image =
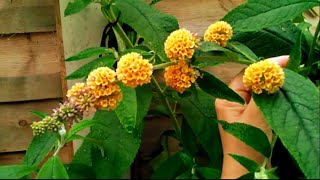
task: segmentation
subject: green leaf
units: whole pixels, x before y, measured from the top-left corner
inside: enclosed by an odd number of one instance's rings
[[[94,56],[103,54],[111,52],[110,51],[110,50],[104,47],[91,47],[93,48],[89,48],[84,50],[77,54],[66,59],[65,61],[72,61],[88,58]]]
[[[102,157],[99,149],[94,147],[90,142],[84,141],[83,143],[75,155],[73,163],[80,163],[87,164],[92,166],[98,179],[121,178],[128,169],[133,161],[139,149],[141,140],[138,137],[131,133],[128,133],[123,127],[114,111],[104,111],[100,110],[95,113],[95,115],[93,119],[101,122],[105,124],[104,126],[95,126],[91,127],[91,130],[87,137],[99,140],[104,140],[103,144],[104,146],[104,157]]]
[[[189,153],[191,156],[195,156],[198,151],[197,142],[197,138],[192,129],[189,125],[185,118],[183,118],[181,128],[181,141],[183,146],[183,150]]]
[[[161,1],[162,0],[152,0],[150,3],[150,5],[153,5]]]
[[[22,163],[25,165],[32,166],[38,166],[41,161],[45,158],[50,151],[51,151],[58,139],[58,137],[56,133],[45,133],[45,134],[37,136],[34,136],[30,144],[29,145],[25,155]]]
[[[236,123],[229,123],[225,121],[219,120],[218,121],[222,126],[223,129],[228,133],[234,136],[246,144],[254,149],[259,152],[266,157],[270,157],[271,149],[270,144],[268,138],[262,130],[254,126],[247,124],[235,122]]]
[[[192,177],[191,170],[192,169],[188,169],[188,170],[181,174],[176,177],[175,179],[190,179]]]
[[[119,105],[115,110],[115,112],[117,115],[121,123],[129,133],[135,132],[140,132],[141,128],[141,123],[143,119],[147,113],[151,102],[152,94],[150,85],[146,85],[140,86],[134,89],[135,88],[128,87],[121,84],[121,89],[123,93],[123,98]]]
[[[296,72],[299,70],[300,65],[302,58],[301,45],[302,33],[300,33],[295,44],[292,49],[290,55],[289,60],[286,66],[286,68]]]
[[[59,157],[57,156],[51,156],[41,168],[38,173],[36,178],[39,179],[69,179],[68,175]]]
[[[0,179],[19,179],[30,174],[34,171],[36,170],[36,168],[35,166],[21,165],[9,165],[5,166],[0,166]]]
[[[257,172],[260,168],[259,164],[256,162],[246,157],[234,154],[229,154],[230,156],[238,162],[250,172]]]
[[[221,177],[221,171],[216,169],[205,167],[198,167],[197,169],[196,167],[196,172],[200,174],[199,175],[202,177],[200,178],[207,179],[220,179]]]
[[[73,2],[70,2],[68,3],[66,8],[64,12],[64,16],[68,16],[79,12],[87,7],[91,2],[91,0],[73,0]]]
[[[208,72],[200,70],[199,70],[202,77],[197,78],[197,80],[196,81],[200,88],[207,93],[217,98],[225,99],[231,101],[237,102],[243,104],[245,103],[243,99],[235,92],[231,89],[223,82]]]
[[[164,13],[159,10],[148,4],[143,0],[134,0],[136,1],[128,0],[116,0],[114,4],[121,12],[121,21],[131,26],[137,33],[141,35],[151,48],[153,50],[154,50],[161,59],[166,61],[168,59],[165,54],[164,49],[164,42],[171,32],[179,28],[177,19],[173,16]],[[139,19],[139,21],[136,20]]]
[[[92,149],[94,145],[90,142],[86,141],[83,141],[83,142],[74,155],[71,163],[76,164],[82,164],[92,166],[92,159],[91,155]],[[89,134],[85,137],[88,138],[95,139],[91,137],[93,136],[92,135],[91,130]],[[79,138],[76,136],[74,136],[74,138]]]
[[[200,43],[202,44],[199,46],[199,50],[203,52],[216,51],[227,51],[229,50],[222,47],[217,44],[212,42],[207,42],[205,41]]]
[[[47,116],[49,115],[43,112],[37,111],[30,111],[32,114],[42,119],[43,118]]]
[[[291,22],[286,22],[276,26],[271,27],[255,32],[243,32],[235,33],[231,40],[232,42],[236,41],[241,43],[245,45],[255,53],[258,57],[267,58],[278,56],[286,54],[289,54],[292,48],[295,43],[297,38],[301,31],[296,25]],[[305,54],[309,53],[305,45],[306,43],[303,39],[302,44],[302,49]]]
[[[241,43],[237,42],[230,42],[227,44],[227,48],[228,47],[240,53],[246,57],[247,59],[251,60],[255,60],[257,61],[259,59],[248,47]]]
[[[151,177],[151,179],[172,179],[183,173],[188,170],[191,170],[192,164],[193,166],[192,158],[186,154],[181,151],[170,157],[164,162],[156,169]]]
[[[257,31],[270,26],[278,25],[282,23],[290,20],[297,16],[306,10],[315,6],[320,5],[319,0],[289,0],[277,1],[277,3],[267,0],[251,0],[246,3],[239,6],[228,12],[221,20],[226,21],[233,27],[234,31]]]
[[[70,129],[65,136],[65,141],[67,142],[71,140],[74,135],[80,131],[86,128],[93,126],[104,126],[104,124],[99,121],[93,120],[83,120],[73,125]]]
[[[116,61],[113,55],[106,55],[108,56],[100,57],[82,66],[78,69],[67,76],[66,79],[67,80],[77,79],[82,78],[88,76],[91,71],[99,67],[109,67],[111,68]]]
[[[140,133],[141,134],[143,130],[143,124],[144,126],[143,120],[147,114],[149,110],[150,105],[152,100],[153,93],[152,92],[151,85],[149,84],[141,86],[135,88],[136,92],[137,102],[137,115],[136,126],[138,130]]]
[[[255,174],[253,173],[248,173],[243,175],[236,179],[255,179]]]
[[[200,143],[205,150],[207,152],[213,167],[217,169],[221,169],[222,165],[222,149],[220,136],[219,132],[218,125],[214,120],[216,116],[214,109],[214,99],[204,92],[198,88],[196,96],[194,93],[189,97],[180,99],[178,102],[180,106],[183,115],[192,129],[194,133],[199,140]]]
[[[262,94],[253,96],[255,102],[262,112],[268,123],[279,137],[286,148],[296,161],[307,178],[320,178],[320,165],[319,159],[320,149],[320,143],[319,138],[320,138],[319,97],[319,91],[315,85],[311,81],[288,69],[284,69],[285,75],[285,83],[282,89],[273,95]]]
[[[70,179],[96,179],[94,172],[91,166],[90,166],[83,164],[70,163],[70,164],[65,165],[65,167]]]
[[[137,98],[136,93],[134,88],[128,87],[122,84],[121,85],[121,90],[123,94],[123,96],[122,100],[119,104],[117,108],[115,109],[115,113],[116,113],[121,123],[126,130],[130,133],[132,133],[134,130],[136,126],[137,114]]]

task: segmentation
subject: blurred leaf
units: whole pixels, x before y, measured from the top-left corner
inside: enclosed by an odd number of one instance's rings
[[[142,86],[140,86],[135,88],[136,92],[137,102],[137,113],[136,128],[139,133],[140,131],[140,136],[142,135],[144,127],[144,121],[143,121],[149,110],[152,99],[153,94],[152,93],[151,85],[150,84],[146,84]]]
[[[68,139],[68,141],[79,140],[84,140],[93,144],[97,146],[98,146],[98,147],[100,150],[102,158],[104,155],[104,149],[103,145],[104,141],[102,140],[98,140],[93,138],[81,136],[82,135],[73,134],[75,135],[70,136]],[[76,162],[75,164],[77,164]],[[90,161],[91,163],[91,160]]]
[[[136,1],[128,0],[116,0],[114,4],[121,12],[121,21],[131,26],[137,33],[141,35],[151,48],[151,49],[155,51],[159,57],[163,60],[167,60],[168,59],[165,54],[164,49],[164,42],[171,32],[179,28],[178,22],[175,17],[162,12],[146,3],[145,1],[141,0],[134,0]],[[136,20],[139,19],[139,21]]]
[[[30,111],[32,114],[42,119],[43,118],[47,116],[49,115],[43,112],[37,111]]]
[[[136,92],[134,88],[128,87],[124,85],[121,82],[121,90],[123,94],[123,97],[117,108],[115,109],[115,113],[116,113],[121,123],[126,130],[130,133],[132,133],[134,130],[136,126],[137,120],[137,99]]]
[[[51,151],[58,139],[58,137],[56,133],[50,133],[48,132],[42,135],[34,136],[30,144],[29,145],[25,155],[22,163],[25,165],[32,166],[38,166],[42,160],[46,157],[49,152]]]
[[[215,51],[229,51],[229,50],[222,47],[217,44],[212,42],[207,42],[205,41],[200,43],[202,44],[198,47],[200,51],[204,52]]]
[[[230,23],[234,31],[257,31],[270,26],[278,25],[286,21],[291,20],[306,10],[318,5],[320,5],[319,0],[291,0],[279,1],[275,4],[273,1],[265,0],[249,0],[248,2],[238,6],[227,13],[222,19],[224,21]]]
[[[302,57],[301,47],[301,43],[302,33],[300,33],[295,44],[292,49],[290,53],[289,61],[288,62],[286,66],[286,68],[296,72],[299,70],[300,65]]]
[[[73,2],[70,2],[68,3],[66,8],[64,12],[64,16],[68,16],[79,12],[86,8],[91,2],[91,0],[73,0]]]
[[[105,54],[110,52],[110,50],[104,47],[91,47],[93,48],[88,48],[82,51],[77,54],[66,59],[65,61],[73,61],[87,58],[98,55]]]
[[[259,164],[256,162],[246,157],[234,154],[229,154],[229,155],[244,167],[250,172],[255,172],[259,170],[260,168]]]
[[[279,137],[286,148],[297,162],[307,178],[320,178],[320,159],[314,157],[319,157],[320,151],[320,128],[319,109],[320,105],[319,98],[319,91],[315,85],[311,81],[300,75],[288,69],[284,69],[285,75],[285,83],[282,89],[273,95],[262,94],[253,96],[255,102],[260,109],[268,123]]]
[[[36,179],[69,179],[69,177],[59,157],[57,156],[53,156],[49,158],[41,168],[38,173]]]
[[[77,79],[85,77],[89,75],[91,71],[98,68],[99,67],[107,67],[112,68],[113,65],[116,61],[113,55],[108,55],[106,56],[100,57],[94,60],[93,60],[86,64],[82,66],[78,69],[67,76],[66,79],[67,80]]]
[[[192,156],[195,156],[198,151],[197,142],[198,141],[196,136],[192,129],[189,125],[185,118],[183,118],[181,128],[181,139],[183,147],[183,150],[187,152]]]
[[[91,138],[98,140],[103,140],[104,148],[105,155],[102,157],[99,149],[89,142],[84,141],[79,149],[75,155],[73,163],[80,163],[84,164],[91,165],[96,175],[96,179],[110,179],[121,178],[123,175],[129,168],[137,154],[141,141],[138,137],[131,133],[128,133],[123,127],[114,111],[106,111],[100,110],[95,113],[93,119],[101,122],[105,124],[104,126],[95,126],[91,127],[91,131],[86,137]]]
[[[199,175],[202,177],[200,178],[207,179],[220,179],[221,177],[221,171],[216,169],[205,167],[198,167],[197,169],[196,167],[196,172],[200,174]]]
[[[129,133],[131,133],[135,131],[140,132],[141,127],[140,126],[143,119],[147,113],[151,102],[152,94],[150,85],[148,85],[140,86],[134,89],[135,88],[128,87],[124,85],[121,85],[121,89],[123,93],[123,98],[119,105],[115,110],[115,112],[117,115],[121,123]]]
[[[269,141],[267,137],[263,131],[261,129],[251,125],[237,122],[231,123],[225,122],[227,121],[218,120],[219,124],[221,124],[223,129],[228,133],[232,135],[240,140],[257,151],[259,152],[266,157],[270,157],[271,149]]]
[[[241,176],[238,178],[236,179],[255,179],[255,177],[254,173],[249,173],[245,174]]]
[[[230,101],[237,102],[241,104],[243,104],[245,103],[243,99],[235,92],[231,89],[223,82],[208,72],[200,70],[199,70],[202,77],[197,78],[196,82],[202,90],[216,98],[225,99]]]
[[[71,163],[66,165],[65,166],[65,167],[70,179],[96,179],[94,172],[91,166],[90,166],[83,164]]]
[[[248,47],[241,43],[237,42],[228,42],[227,47],[228,47],[240,53],[246,57],[248,59],[252,60],[256,60],[256,61],[260,59],[248,48]]]
[[[19,179],[30,174],[34,171],[36,170],[36,168],[35,166],[21,165],[8,165],[4,166],[0,166],[0,179]]]
[[[181,151],[170,157],[155,170],[153,176],[152,174],[151,179],[172,179],[181,174],[189,169],[191,169],[193,163],[192,162],[192,158],[186,154]]]
[[[99,121],[93,120],[83,120],[73,125],[70,129],[66,134],[65,137],[65,141],[67,142],[71,140],[74,135],[80,131],[86,128],[93,126],[104,126],[104,124]]]
[[[188,169],[188,170],[177,176],[175,179],[191,179],[192,175],[191,173],[191,169]]]
[[[216,119],[216,115],[214,109],[214,99],[204,92],[198,88],[197,95],[193,94],[193,95],[187,98],[183,98],[178,101],[183,115],[192,129],[194,133],[199,140],[200,143],[205,150],[207,152],[213,167],[217,169],[221,169],[222,165],[222,155],[223,157],[222,150],[221,141],[219,132],[218,125],[214,120]]]
[[[231,40],[232,42],[236,41],[241,43],[245,45],[257,55],[258,57],[267,58],[288,54],[289,54],[296,41],[296,36],[297,38],[301,31],[297,26],[291,22],[286,22],[276,26],[266,28],[259,31],[253,32],[241,32],[235,33]],[[305,45],[306,43],[303,39],[302,44],[302,52],[306,54],[309,52]]]
[[[151,5],[153,5],[161,1],[162,0],[152,0],[150,4]]]

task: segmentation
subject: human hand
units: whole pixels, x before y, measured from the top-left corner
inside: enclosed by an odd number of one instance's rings
[[[256,127],[260,128],[267,136],[270,142],[272,137],[272,131],[263,117],[260,111],[251,97],[250,92],[246,90],[242,80],[244,70],[237,75],[229,85],[229,88],[233,89],[237,93],[244,99],[246,103],[244,106],[238,103],[232,102],[226,100],[220,99],[216,99],[215,104],[215,108],[218,120],[223,120],[229,123],[238,122],[249,124]],[[224,157],[223,160],[223,165],[221,179],[234,179],[239,177],[249,172],[246,169],[230,156],[227,154],[234,154],[241,155],[256,161],[260,164],[262,164],[264,157],[256,151],[233,136],[225,132],[219,124],[219,128],[222,144]],[[278,63],[281,67],[285,67],[290,56],[278,56],[280,57],[269,58]]]

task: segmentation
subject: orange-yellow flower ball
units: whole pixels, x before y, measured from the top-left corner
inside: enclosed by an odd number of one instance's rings
[[[225,47],[227,44],[228,40],[232,38],[233,33],[231,25],[224,21],[219,21],[209,26],[207,30],[205,31],[204,38],[205,41],[213,42],[220,45],[220,46]]]
[[[194,83],[197,78],[199,77],[199,73],[196,69],[190,68],[188,64],[184,61],[180,61],[178,64],[170,66],[165,68],[165,72],[164,74],[166,85],[177,91],[180,93],[183,93],[186,89],[190,87],[192,83]]]
[[[264,91],[270,94],[274,93],[282,87],[284,83],[285,78],[283,69],[275,62],[267,59],[266,60],[260,61],[256,63],[252,64],[248,67],[246,69],[244,73],[243,80],[244,85],[247,89],[248,90],[252,90],[255,94],[260,94]]]
[[[196,35],[185,29],[178,29],[180,30],[173,31],[167,38],[164,45],[166,55],[171,61],[175,62],[178,60],[184,60],[187,58],[191,59],[194,53],[194,49],[198,46],[199,42],[199,38],[196,37]]]
[[[88,112],[90,109],[94,110],[95,102],[95,98],[90,89],[85,83],[77,83],[71,87],[72,88],[68,90],[67,93],[68,100],[71,106],[75,107],[77,109],[81,112]]]
[[[118,62],[116,71],[117,77],[124,85],[135,88],[136,87],[145,84],[150,83],[153,70],[153,67],[151,63],[150,64],[148,60],[143,59],[142,55],[138,53],[134,52],[123,55]]]
[[[96,107],[99,109],[114,110],[122,99],[122,93],[117,81],[116,76],[116,72],[113,70],[107,67],[99,67],[91,72],[88,76],[87,81],[87,85],[96,99]],[[108,99],[108,101],[103,103],[100,101],[105,100]]]

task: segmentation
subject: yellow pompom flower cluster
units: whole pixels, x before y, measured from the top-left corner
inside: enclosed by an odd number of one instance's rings
[[[87,112],[91,109],[94,109],[96,100],[89,87],[88,87],[86,83],[77,83],[71,87],[72,88],[67,91],[67,95],[69,103],[74,107],[75,107],[81,112]]]
[[[117,83],[116,72],[108,67],[99,67],[91,72],[88,76],[87,81],[87,86],[89,87],[92,94],[96,100],[95,104],[98,109],[113,110],[117,107],[122,98],[122,93],[120,88],[118,84]]]
[[[280,88],[283,86],[285,77],[284,74],[283,70],[279,65],[274,62],[270,60],[266,59],[267,60],[260,61],[256,63],[252,64],[248,67],[246,69],[244,73],[243,80],[244,85],[247,89],[248,90],[252,90],[255,94],[260,94],[264,91],[265,91],[269,94],[275,93]]]
[[[151,76],[153,72],[153,67],[151,63],[150,64],[148,60],[143,59],[142,55],[138,53],[134,52],[123,55],[118,62],[116,71],[117,77],[124,85],[135,88],[137,86],[145,84],[150,83],[151,79]]]
[[[164,78],[165,76],[165,81],[167,85],[180,93],[183,93],[186,89],[190,87],[192,83],[194,83],[196,80],[200,75],[198,71],[196,69],[190,68],[186,61],[180,61],[180,62],[174,65],[166,67],[165,69]]]
[[[164,45],[166,55],[171,61],[175,62],[178,60],[184,60],[187,58],[191,59],[193,55],[196,47],[198,46],[200,40],[196,35],[185,29],[178,29],[180,30],[173,31],[167,38]]]
[[[32,123],[31,126],[34,135],[39,135],[43,134],[48,131],[53,132],[58,132],[62,126],[63,123],[58,120],[57,117],[53,116],[55,117],[49,116],[44,117],[41,121],[35,122]]]
[[[204,38],[205,41],[213,42],[220,45],[220,46],[224,47],[226,46],[229,39],[231,39],[231,38],[233,34],[232,27],[227,22],[223,21],[219,21],[209,26],[207,30],[205,31]]]

